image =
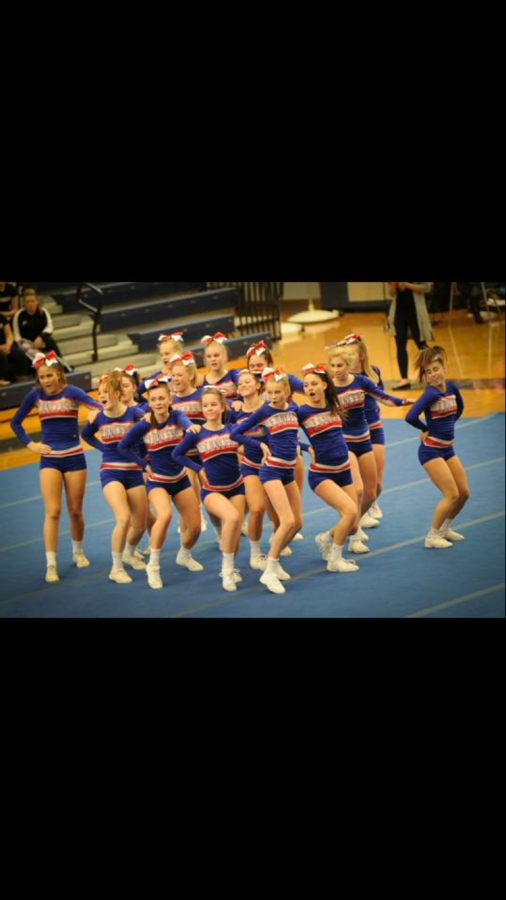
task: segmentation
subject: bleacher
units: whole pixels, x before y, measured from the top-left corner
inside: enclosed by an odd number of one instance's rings
[[[207,291],[204,282],[108,282],[97,285],[104,295],[100,327],[97,336],[98,362],[93,362],[93,316],[77,303],[77,286],[60,291],[55,290],[54,283],[41,283],[37,285],[45,306],[51,314],[55,328],[55,338],[65,359],[75,370],[67,379],[69,383],[77,385],[88,391],[93,388],[94,379],[107,368],[122,367],[131,361],[136,364],[143,378],[160,368],[157,344],[160,333],[183,332],[186,349],[194,353],[198,366],[204,366],[202,336],[222,332],[228,336],[227,348],[230,360],[242,358],[248,347],[262,339],[272,347],[271,331],[259,330],[238,336],[238,308],[240,291],[239,287],[223,287]],[[23,398],[34,386],[34,382],[24,382],[0,388],[0,410],[19,406]],[[84,288],[81,298],[91,306],[97,306],[97,294]],[[254,327],[248,320],[248,331]]]

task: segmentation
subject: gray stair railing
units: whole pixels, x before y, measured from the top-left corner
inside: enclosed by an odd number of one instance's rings
[[[100,325],[104,296],[103,291],[95,285],[90,283],[82,283],[78,286],[77,295],[77,300],[80,306],[87,310],[90,314],[93,320],[92,341],[93,339],[93,349],[92,362],[98,362],[98,350],[97,335]],[[97,295],[97,305],[96,308],[81,298],[82,291],[87,288]]]
[[[284,282],[213,282],[206,285],[210,289],[216,289],[226,287],[237,287],[240,292],[237,313],[239,320],[239,330],[242,335],[252,334],[259,331],[269,331],[274,341],[281,340],[281,310],[280,301],[283,294]]]

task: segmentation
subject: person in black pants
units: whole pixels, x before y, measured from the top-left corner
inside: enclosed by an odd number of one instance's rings
[[[26,286],[23,290],[23,308],[16,313],[13,320],[13,328],[14,338],[17,344],[26,355],[26,375],[32,374],[32,358],[37,350],[46,353],[54,351],[61,360],[61,352],[53,336],[54,328],[50,313],[41,306],[35,288]],[[71,367],[62,360],[62,364],[66,371],[72,371]]]
[[[26,357],[17,346],[14,341],[11,327],[5,315],[0,312],[0,386],[5,386],[18,380],[18,376],[23,376],[26,368],[25,363]]]
[[[398,363],[401,377],[399,384],[393,386],[393,390],[404,390],[409,388],[407,343],[410,335],[415,342],[419,350],[427,347],[427,340],[433,340],[432,330],[425,297],[432,289],[432,283],[391,282],[389,285],[392,302],[389,318],[391,332],[396,339]]]

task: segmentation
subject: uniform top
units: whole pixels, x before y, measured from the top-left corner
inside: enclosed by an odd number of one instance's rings
[[[269,445],[269,435],[266,429],[261,426],[255,426],[245,433],[244,437],[251,437],[255,436],[258,439],[249,442],[247,449],[245,445],[246,454],[244,458],[244,463],[251,465],[255,468],[261,466],[263,459],[263,452],[260,445],[261,441]],[[243,410],[237,411],[229,410],[227,416],[227,424],[231,429],[247,419],[251,416],[251,412]],[[239,442],[244,444],[244,438]]]
[[[192,424],[203,425],[206,420],[202,410],[201,400],[203,388],[198,388],[192,393],[183,397],[179,397],[174,393],[172,397],[172,405],[173,409],[177,409],[184,413],[190,419]]]
[[[174,450],[183,439],[184,433],[192,424],[189,418],[180,410],[172,410],[165,422],[153,426],[144,419],[133,426],[122,439],[118,447],[118,451],[126,461],[135,462],[144,469],[149,465],[154,474],[169,476],[181,474],[182,468],[181,464],[174,461]],[[139,444],[148,457],[137,451]]]
[[[211,384],[208,380],[208,375],[205,376],[203,384],[204,387],[212,387],[224,392],[227,402],[237,399],[238,395],[238,391],[237,386],[240,374],[242,370],[234,368],[227,371],[226,374],[215,383]]]
[[[355,375],[351,384],[344,386],[337,386],[335,390],[341,405],[347,414],[344,424],[345,436],[368,436],[369,426],[365,414],[365,399],[367,395],[389,406],[403,406],[407,405],[405,400],[388,395],[370,379],[363,375]]]
[[[175,448],[173,457],[176,462],[199,473],[204,468],[208,484],[207,487],[214,488],[231,488],[242,482],[240,474],[237,452],[238,444],[232,439],[230,431],[226,426],[216,431],[208,429],[204,426],[199,434],[187,433],[182,442]],[[198,451],[202,464],[187,454],[195,447]]]
[[[102,409],[93,423],[86,423],[82,431],[82,437],[87,443],[100,451],[103,455],[103,464],[114,464],[118,467],[122,467],[125,462],[124,456],[119,452],[118,448],[121,441],[143,414],[141,410],[136,407],[128,407],[122,415],[117,417],[109,417]],[[94,437],[98,432],[100,439]]]
[[[12,430],[23,444],[28,445],[32,440],[22,426],[22,422],[33,408],[37,409],[42,428],[42,442],[52,447],[54,444],[72,446],[79,442],[78,417],[78,411],[80,403],[89,408],[96,408],[101,409],[100,404],[91,398],[81,389],[73,385],[67,385],[62,391],[55,395],[48,395],[39,388],[34,389],[26,396],[11,423]]]
[[[456,385],[448,380],[446,384],[446,389],[443,393],[431,386],[427,387],[423,394],[410,409],[405,420],[414,427],[423,431],[429,431],[425,442],[427,446],[448,447],[453,445],[455,437],[455,424],[462,415],[464,408],[463,399]],[[421,414],[425,414],[426,424],[420,419]]]
[[[369,425],[375,425],[381,421],[381,411],[375,398],[367,394],[365,397],[365,403],[364,407],[366,419]],[[379,378],[378,385],[377,385],[380,390],[384,391],[384,385],[379,367],[373,365],[372,368]]]
[[[334,466],[348,458],[348,450],[343,433],[343,423],[339,414],[327,406],[321,409],[306,404],[297,409],[297,417],[315,452],[315,460],[317,464],[328,466]]]
[[[253,453],[258,446],[259,441],[264,439],[248,437],[248,432],[258,431],[258,427],[264,428],[268,433],[269,439],[270,458],[285,465],[295,465],[297,457],[299,422],[297,416],[297,405],[290,400],[286,410],[279,410],[266,403],[247,418],[238,423],[231,431],[232,439],[243,444],[248,453]]]

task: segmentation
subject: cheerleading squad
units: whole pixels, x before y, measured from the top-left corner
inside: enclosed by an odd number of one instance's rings
[[[423,348],[417,360],[418,375],[427,388],[416,402],[387,395],[378,368],[371,365],[361,335],[352,334],[330,348],[327,364],[305,364],[298,378],[275,366],[270,350],[262,341],[247,351],[247,369],[227,369],[226,337],[220,333],[203,338],[207,375],[200,377],[192,354],[184,351],[181,333],[159,336],[161,369],[141,383],[134,365],[105,373],[98,383],[98,403],[77,387],[67,385],[63,368],[55,353],[39,354],[34,361],[36,385],[11,421],[13,430],[23,444],[41,457],[40,482],[45,509],[44,534],[47,567],[46,582],[58,582],[57,543],[63,490],[66,494],[74,564],[79,568],[90,566],[83,550],[84,523],[82,510],[86,479],[86,459],[79,440],[78,411],[81,404],[91,409],[81,437],[103,454],[100,475],[103,493],[116,521],[111,537],[112,567],[108,578],[119,585],[133,582],[126,568],[145,571],[150,588],[163,589],[160,556],[175,509],[178,513],[180,544],[175,563],[193,573],[204,569],[192,553],[202,531],[208,527],[202,511],[206,511],[222,552],[222,589],[233,593],[243,579],[236,563],[242,532],[249,537],[251,569],[261,571],[260,581],[271,593],[282,594],[291,576],[280,562],[292,554],[291,542],[302,537],[301,493],[304,479],[303,453],[309,454],[308,481],[311,490],[337,514],[334,528],[316,535],[316,544],[331,573],[358,572],[357,555],[369,553],[367,531],[378,526],[383,515],[379,505],[385,461],[385,436],[378,404],[410,407],[405,421],[422,432],[418,459],[441,494],[425,543],[426,548],[446,549],[464,538],[453,529],[453,521],[470,496],[465,472],[454,450],[454,427],[464,408],[458,388],[447,378],[445,351],[441,347]],[[42,426],[42,442],[32,442],[21,424],[32,409],[36,409]],[[261,540],[266,513],[272,530],[267,556],[262,554]],[[142,552],[138,546],[145,531],[150,535],[148,548]],[[347,540],[350,559],[344,555]],[[308,441],[300,441],[300,429]]]

